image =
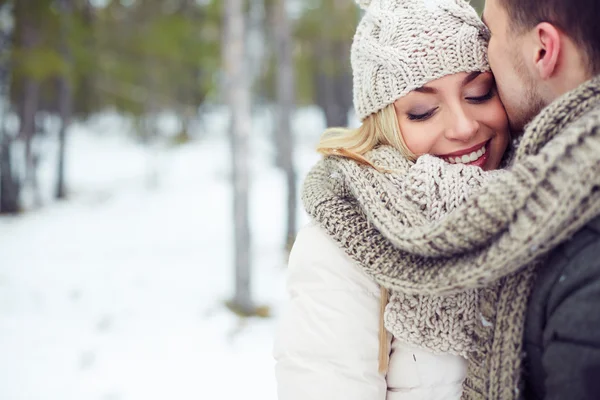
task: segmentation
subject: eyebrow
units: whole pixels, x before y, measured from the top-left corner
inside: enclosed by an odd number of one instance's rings
[[[467,85],[468,84],[477,78],[481,73],[481,71],[476,71],[472,72],[463,80],[462,85],[463,86]]]
[[[474,71],[469,74],[463,81],[461,85],[462,86],[464,86],[468,84],[477,78],[481,73],[480,71]],[[427,86],[425,86],[418,88],[414,89],[414,91],[427,94],[435,94],[439,91],[435,88]]]

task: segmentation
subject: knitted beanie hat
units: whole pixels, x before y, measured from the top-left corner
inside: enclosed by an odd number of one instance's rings
[[[351,49],[351,62],[353,73],[353,87],[354,105],[357,116],[361,120],[391,104],[411,91],[439,78],[460,72],[489,71],[487,55],[487,30],[474,9],[463,0],[355,0],[366,12],[358,26]]]

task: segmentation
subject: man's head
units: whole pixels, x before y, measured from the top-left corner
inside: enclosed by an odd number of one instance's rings
[[[500,95],[509,116],[510,123],[513,130],[520,130],[545,106],[564,93],[576,87],[591,77],[600,73],[600,24],[597,19],[600,14],[600,0],[486,0],[483,18],[491,33],[489,45],[489,61],[496,78]]]

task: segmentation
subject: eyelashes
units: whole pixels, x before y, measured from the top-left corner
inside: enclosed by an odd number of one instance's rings
[[[477,104],[479,104],[487,101],[493,98],[494,94],[494,90],[492,87],[488,92],[488,93],[482,96],[476,97],[467,97],[466,99],[471,102]]]
[[[431,117],[435,112],[438,108],[435,108],[423,114],[415,114],[407,113],[407,116],[409,120],[414,121],[422,121],[427,119]]]
[[[466,100],[472,104],[481,104],[485,103],[493,98],[495,94],[495,89],[492,87],[486,94],[482,96],[472,97],[466,97]],[[426,120],[433,116],[439,107],[436,107],[424,113],[418,114],[411,113],[407,113],[408,120],[417,122]]]

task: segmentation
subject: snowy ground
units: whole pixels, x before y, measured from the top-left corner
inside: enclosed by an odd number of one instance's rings
[[[253,137],[253,173],[251,207],[253,234],[253,290],[258,303],[271,306],[275,319],[242,321],[225,310],[222,304],[232,293],[232,259],[231,194],[228,182],[228,157],[222,116],[207,124],[215,129],[198,142],[159,152],[160,157],[149,158],[148,151],[126,139],[123,134],[108,134],[115,127],[108,122],[76,126],[70,136],[68,177],[72,196],[68,202],[51,204],[22,216],[0,218],[0,400],[49,400],[276,399],[271,344],[277,312],[284,298],[285,255],[282,251],[285,195],[282,175],[270,165],[272,152],[266,131]],[[307,127],[297,159],[302,175],[317,158],[310,149],[322,129],[318,121]],[[148,162],[158,162],[163,171],[154,189],[148,185]],[[50,161],[41,171],[42,182],[52,183],[52,165]],[[302,223],[307,217],[299,210]]]

